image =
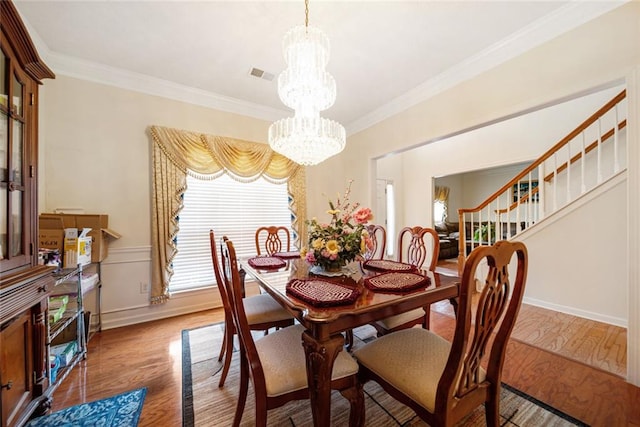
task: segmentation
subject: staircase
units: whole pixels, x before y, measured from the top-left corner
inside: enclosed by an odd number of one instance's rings
[[[475,208],[458,209],[460,234],[459,245],[458,270],[461,275],[467,255],[477,246],[494,244],[497,240],[512,239],[524,231],[535,226],[544,220],[625,171],[627,166],[626,151],[626,121],[627,115],[626,90],[623,90],[527,167]]]

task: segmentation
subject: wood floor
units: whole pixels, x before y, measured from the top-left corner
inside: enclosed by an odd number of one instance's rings
[[[595,322],[591,322],[524,305],[508,347],[503,375],[505,382],[593,426],[640,426],[640,388],[632,386],[624,380],[623,373],[626,368],[626,335],[617,330],[610,330]],[[222,309],[216,309],[122,328],[107,330],[97,334],[89,341],[88,356],[66,379],[54,393],[53,410],[106,397],[139,387],[147,387],[148,391],[140,421],[140,426],[181,426],[182,375],[181,370],[181,331],[223,320]],[[449,303],[441,303],[432,307],[431,328],[444,337],[451,337],[454,323]]]

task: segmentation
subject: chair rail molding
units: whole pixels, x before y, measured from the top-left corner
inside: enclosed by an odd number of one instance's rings
[[[108,329],[161,319],[215,308],[222,307],[222,303],[219,292],[215,286],[204,289],[174,294],[168,303],[159,305],[151,305],[149,291],[142,292],[143,285],[151,283],[151,259],[152,247],[148,246],[140,246],[109,248],[109,255],[102,264],[102,329]]]

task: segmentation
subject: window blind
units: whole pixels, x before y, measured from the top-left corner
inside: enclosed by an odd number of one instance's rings
[[[209,238],[209,229],[214,230],[217,241],[225,235],[232,240],[238,257],[255,256],[255,232],[258,227],[271,225],[286,226],[292,234],[287,184],[273,184],[261,178],[250,183],[241,183],[225,175],[210,181],[200,180],[187,176],[187,190],[184,195],[184,207],[179,215],[179,231],[177,237],[178,253],[173,261],[174,274],[169,287],[170,292],[189,290],[215,285]]]

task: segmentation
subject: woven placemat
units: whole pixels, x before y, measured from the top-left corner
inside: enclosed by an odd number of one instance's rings
[[[248,262],[250,266],[258,269],[278,269],[286,266],[286,262],[282,259],[277,257],[271,256],[259,256],[257,257],[249,258]]]
[[[408,264],[390,260],[368,260],[363,263],[363,268],[374,271],[381,271],[386,272],[390,271],[403,272],[407,272],[416,270],[416,267],[410,264]]]
[[[314,306],[321,307],[325,307],[350,304],[356,301],[361,292],[357,289],[322,279],[294,279],[289,282],[286,287],[287,292],[304,301]]]
[[[291,251],[287,252],[277,252],[272,255],[276,257],[284,259],[289,259],[300,258],[300,252],[298,251]]]
[[[367,278],[365,280],[365,286],[370,289],[375,291],[392,292],[405,292],[426,287],[431,284],[429,277],[424,276],[416,273],[408,272],[386,272],[373,277]]]

